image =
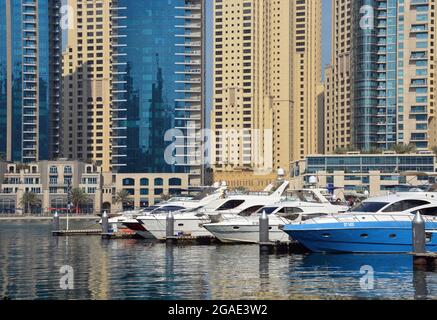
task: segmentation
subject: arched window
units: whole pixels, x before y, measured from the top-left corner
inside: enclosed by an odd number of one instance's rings
[[[58,172],[57,167],[55,166],[51,166],[49,170],[50,174],[57,174]]]
[[[134,186],[135,184],[135,180],[131,178],[126,178],[124,179],[123,180],[123,186]]]
[[[148,186],[149,184],[149,179],[147,178],[142,178],[140,181],[140,185],[143,186]]]
[[[169,180],[169,185],[172,186],[181,186],[182,184],[182,180],[179,178],[173,178]]]
[[[156,178],[154,181],[155,186],[163,186],[164,183],[162,178]]]
[[[70,166],[66,166],[64,169],[64,174],[72,174],[72,167]]]

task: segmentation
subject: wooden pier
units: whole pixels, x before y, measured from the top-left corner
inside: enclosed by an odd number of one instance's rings
[[[163,242],[173,245],[206,245],[217,244],[221,242],[217,239],[217,238],[209,236],[196,237],[188,236],[175,236],[171,237],[168,237],[164,240],[160,241]]]
[[[126,232],[108,233],[101,233],[101,230],[100,233],[103,239],[114,240],[118,240],[137,239],[142,239],[142,237],[135,233],[130,232]]]
[[[89,230],[62,230],[52,231],[52,235],[55,236],[72,236],[91,235],[100,235],[102,234],[102,230],[100,229],[91,229]]]

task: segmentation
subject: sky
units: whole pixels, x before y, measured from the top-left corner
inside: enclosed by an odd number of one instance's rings
[[[213,76],[213,11],[213,0],[206,0],[207,4],[206,11],[206,61],[206,110],[207,108],[206,115],[207,120],[206,127],[210,128],[210,113],[212,105],[213,82],[212,84]],[[331,3],[332,0],[322,0],[323,9],[322,14],[322,73],[324,76],[324,69],[325,65],[330,64],[331,58],[331,10],[332,12]]]

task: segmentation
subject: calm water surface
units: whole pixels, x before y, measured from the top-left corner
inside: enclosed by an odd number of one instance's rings
[[[411,256],[403,255],[304,255],[260,256],[258,246],[216,246],[168,247],[164,244],[154,244],[139,240],[116,240],[106,241],[94,236],[61,238],[51,237],[51,223],[39,222],[0,222],[0,298],[7,297],[14,299],[369,299],[437,299],[437,273],[413,272]],[[64,290],[60,289],[60,267],[70,265],[74,271],[74,290]],[[374,271],[373,290],[371,276],[367,282],[360,272],[363,266],[371,266]],[[91,227],[90,222],[79,222],[76,227]]]

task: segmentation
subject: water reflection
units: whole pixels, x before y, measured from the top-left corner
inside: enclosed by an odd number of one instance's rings
[[[135,240],[107,241],[97,236],[60,238],[50,236],[50,223],[1,223],[0,228],[0,297],[8,296],[12,299],[303,299],[366,299],[370,298],[409,299],[428,299],[437,298],[437,274],[412,270],[412,257],[406,255],[326,255],[320,254],[304,255],[261,255],[258,246],[206,246],[180,247]],[[70,265],[74,270],[74,290],[67,291],[60,288],[60,267]],[[370,267],[373,272],[374,282],[363,282],[373,284],[372,288],[362,285],[363,267]]]

